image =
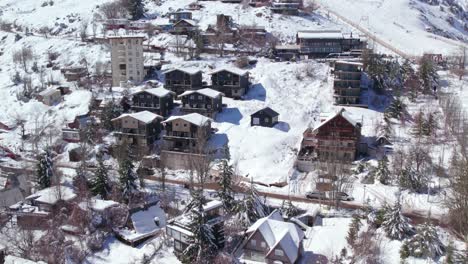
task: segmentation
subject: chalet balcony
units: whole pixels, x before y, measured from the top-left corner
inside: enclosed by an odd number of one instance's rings
[[[356,146],[349,147],[347,146],[331,146],[320,145],[316,146],[317,151],[327,151],[334,152],[339,150],[340,151],[356,151]]]

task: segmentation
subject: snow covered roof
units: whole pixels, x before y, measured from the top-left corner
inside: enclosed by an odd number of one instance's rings
[[[180,20],[173,25],[175,26],[184,21],[192,26],[196,26],[197,24],[198,23],[194,20],[190,19],[182,19]]]
[[[160,208],[159,204],[150,207],[145,210],[141,210],[136,212],[131,215],[131,219],[136,232],[142,234],[149,233],[161,228],[165,227],[166,223],[166,219],[164,211]],[[155,218],[157,218],[159,222],[159,226],[157,226],[155,222]]]
[[[170,72],[177,71],[181,71],[190,75],[194,75],[202,71],[196,68],[190,67],[186,67],[188,68],[177,68],[169,69],[164,71],[163,74],[166,74]]]
[[[145,92],[146,92],[155,96],[160,97],[164,97],[170,94],[175,94],[175,93],[171,91],[161,87],[160,88],[144,89],[137,91],[131,94],[134,95],[139,94]]]
[[[145,35],[137,34],[133,35],[113,35],[106,37],[109,39],[119,39],[136,38],[145,38]]]
[[[148,124],[152,122],[156,119],[163,119],[163,117],[148,111],[142,111],[140,112],[127,114],[123,114],[116,118],[112,119],[112,121],[118,120],[121,119],[125,117],[131,117],[137,119],[137,120],[142,122]]]
[[[224,67],[226,68],[221,68],[211,72],[212,73],[208,73],[211,75],[222,71],[226,71],[237,75],[242,76],[248,73],[249,72],[235,67]]]
[[[268,115],[272,117],[277,116],[280,114],[278,113],[269,107],[266,107],[262,109],[257,111],[258,112],[256,112],[251,115],[254,115],[258,114],[263,111],[264,112]]]
[[[203,210],[206,212],[223,206],[223,203],[221,201],[217,200],[213,200],[208,202],[204,205],[203,206]]]
[[[111,207],[116,206],[120,203],[110,200],[92,199],[91,198],[89,205],[92,210],[99,212],[101,212]],[[84,210],[86,210],[88,206],[88,203],[84,201],[80,203],[79,202],[79,207]]]
[[[363,63],[359,62],[351,61],[337,60],[339,61],[335,61],[335,63],[342,64],[354,65],[359,66],[363,66]]]
[[[206,124],[207,122],[211,121],[211,119],[200,114],[196,113],[193,113],[189,114],[181,116],[172,116],[170,117],[162,123],[166,123],[171,122],[178,119],[181,119],[198,126],[202,126]]]
[[[297,32],[297,36],[298,38],[307,39],[343,39],[343,33],[339,30],[308,30],[306,31],[299,31]]]
[[[223,95],[224,94],[220,92],[212,89],[210,88],[202,88],[204,89],[194,90],[190,90],[186,91],[177,97],[179,98],[195,93],[201,94],[211,98],[215,98]]]
[[[289,222],[284,222],[283,219],[277,210],[275,210],[268,216],[260,219],[251,226],[247,231],[249,235],[248,241],[258,231],[262,236],[270,249],[266,256],[272,254],[276,248],[280,245],[288,259],[291,263],[295,263],[299,256],[298,255],[300,244],[304,237],[304,232],[294,224]]]
[[[330,115],[327,119],[322,122],[317,126],[314,129],[314,131],[318,129],[333,119],[339,115],[340,115],[344,118],[351,124],[354,126],[355,126],[360,122],[355,121],[344,108],[341,108],[336,114],[332,115]]]
[[[56,93],[60,93],[60,91],[54,88],[50,88],[48,89],[47,89],[39,93],[39,95],[43,97],[52,95],[52,94]]]
[[[64,201],[68,201],[73,200],[77,196],[72,188],[64,186],[51,186],[53,187],[46,188],[39,191],[25,198],[27,200],[33,200],[37,202],[51,205],[55,204],[60,200]]]

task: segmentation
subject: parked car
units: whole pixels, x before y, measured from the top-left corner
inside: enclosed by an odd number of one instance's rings
[[[338,192],[337,195],[338,199],[344,201],[352,201],[355,199],[351,196],[350,196],[347,194],[343,192]]]
[[[315,192],[310,192],[306,193],[306,197],[310,199],[319,199],[321,200],[328,199],[325,192],[321,192],[313,191]]]

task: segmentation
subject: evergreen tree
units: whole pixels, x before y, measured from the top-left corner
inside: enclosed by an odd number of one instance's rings
[[[357,215],[353,215],[353,218],[349,228],[347,237],[346,238],[348,244],[352,247],[353,247],[355,243],[358,236],[359,230],[361,226],[361,220],[359,216]]]
[[[426,191],[428,181],[426,176],[421,172],[419,172],[412,167],[411,164],[408,164],[401,170],[398,181],[400,187],[406,189],[419,193]]]
[[[252,183],[251,182],[251,187],[247,192],[244,198],[239,205],[239,212],[240,216],[242,222],[249,225],[261,218],[266,217],[269,213],[268,207],[264,203],[260,197],[259,197],[257,192]]]
[[[386,156],[385,156],[380,160],[378,161],[378,165],[375,172],[375,176],[380,182],[381,183],[386,185],[390,183],[391,179],[391,175],[389,170],[388,167],[388,160]]]
[[[132,20],[137,20],[143,17],[145,11],[145,7],[143,1],[144,0],[123,0],[125,1],[125,5],[130,15]]]
[[[367,218],[368,223],[375,228],[379,228],[385,220],[385,216],[387,212],[391,209],[387,204],[384,204],[382,208],[377,210],[369,206],[367,210],[368,211]]]
[[[299,214],[299,209],[295,206],[294,205],[291,200],[286,200],[288,201],[283,201],[282,207],[281,210],[284,216],[289,219],[290,218]]]
[[[419,258],[437,258],[443,255],[445,249],[442,243],[439,238],[436,230],[434,226],[428,221],[417,227],[417,231],[415,235],[410,239],[405,242],[408,248],[409,255]]]
[[[421,137],[424,135],[425,135],[425,120],[423,112],[420,110],[416,115],[414,119],[414,122],[411,133],[416,136]]]
[[[439,80],[439,76],[438,74],[435,66],[431,59],[423,56],[423,58],[421,59],[418,71],[418,75],[421,80],[423,88],[423,91],[427,94],[432,93],[433,87],[438,85]]]
[[[117,118],[121,113],[121,109],[115,102],[111,101],[106,104],[101,112],[101,116],[100,117],[102,125],[105,129],[109,130],[113,130],[113,128],[112,119]]]
[[[445,259],[443,263],[446,264],[454,264],[454,248],[453,241],[450,241],[446,248],[446,252]]]
[[[392,102],[386,110],[385,113],[386,118],[394,118],[398,119],[402,116],[404,112],[406,107],[402,100],[399,97],[392,101]]]
[[[232,178],[234,175],[234,171],[232,165],[229,165],[227,160],[222,160],[222,161],[218,168],[221,172],[221,181],[219,182],[220,188],[217,193],[223,203],[224,207],[227,212],[232,212],[235,206],[234,192],[232,186]]]
[[[408,218],[405,217],[402,212],[402,207],[398,198],[394,205],[385,215],[385,220],[382,224],[382,226],[386,232],[388,237],[392,239],[396,239],[400,240],[412,234],[413,233],[413,229],[409,222]]]
[[[51,182],[54,175],[53,168],[53,164],[51,156],[50,150],[46,149],[40,156],[38,162],[36,166],[36,174],[39,186],[42,189],[46,188],[51,186]]]
[[[119,177],[120,187],[122,191],[122,195],[127,202],[131,197],[131,196],[137,189],[138,188],[136,182],[138,178],[134,170],[134,165],[132,161],[127,157],[125,158],[119,162]]]
[[[192,193],[192,207],[189,212],[190,222],[189,226],[192,233],[192,235],[188,237],[188,247],[183,251],[181,259],[183,263],[209,263],[214,256],[218,248],[212,226],[208,224],[203,207],[206,201],[201,190],[194,190]]]
[[[433,112],[429,112],[423,126],[424,135],[429,136],[434,135],[436,130],[437,130],[438,126],[437,118]]]
[[[91,181],[90,185],[91,192],[95,195],[99,195],[103,198],[105,199],[109,193],[110,191],[107,168],[106,168],[100,155],[98,155],[97,158],[97,168],[94,179]]]

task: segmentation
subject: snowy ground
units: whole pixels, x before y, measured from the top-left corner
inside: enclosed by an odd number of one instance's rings
[[[420,56],[423,52],[432,53],[441,53],[445,55],[449,55],[457,50],[459,45],[463,45],[463,41],[456,41],[442,37],[426,31],[426,27],[433,24],[464,41],[465,45],[468,38],[468,33],[461,28],[451,26],[443,19],[449,16],[446,12],[441,12],[438,6],[430,6],[419,1],[407,0],[378,0],[374,1],[362,0],[321,0],[318,2],[325,7],[336,12],[357,24],[369,30],[380,38],[399,49],[411,55]],[[460,5],[468,9],[466,1],[460,0]],[[426,12],[427,20],[423,19],[422,15],[422,11]]]

